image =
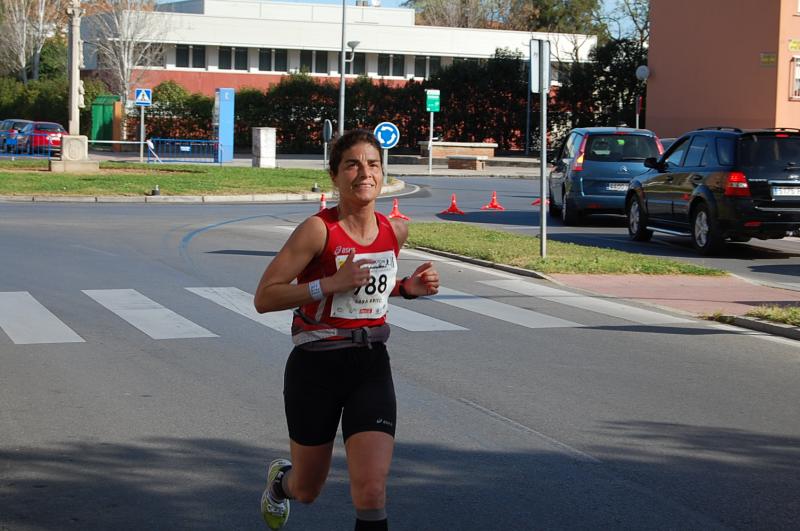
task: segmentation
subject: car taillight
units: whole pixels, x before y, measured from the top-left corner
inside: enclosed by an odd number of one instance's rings
[[[744,173],[740,172],[730,172],[725,183],[724,196],[741,197],[749,197],[751,195],[748,182]]]
[[[776,134],[775,137],[778,138],[787,138],[790,136],[787,134]]]
[[[583,137],[578,151],[578,155],[575,160],[573,167],[573,171],[582,171],[583,167],[585,148],[588,136],[588,135]]]

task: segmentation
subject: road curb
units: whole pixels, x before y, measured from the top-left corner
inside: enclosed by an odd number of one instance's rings
[[[737,326],[774,335],[780,336],[800,341],[800,328],[781,323],[776,323],[750,317],[742,316],[730,316],[731,323]]]
[[[550,277],[542,273],[536,271],[503,264],[496,263],[485,260],[465,256],[454,253],[429,248],[420,246],[416,246],[413,248],[433,254],[469,263],[524,276],[547,280],[556,284],[562,285],[563,284]]]

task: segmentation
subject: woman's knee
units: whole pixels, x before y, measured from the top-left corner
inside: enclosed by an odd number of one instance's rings
[[[352,495],[355,507],[361,509],[370,509],[381,508],[385,506],[385,481],[380,479],[372,479],[355,482],[352,486]]]
[[[299,501],[299,502],[308,504],[314,502],[316,498],[320,495],[322,488],[322,484],[309,484],[307,485],[293,485],[291,491],[291,495],[293,499]]]

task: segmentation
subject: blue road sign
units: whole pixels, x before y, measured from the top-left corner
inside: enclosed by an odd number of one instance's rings
[[[400,136],[399,129],[392,122],[382,122],[375,127],[374,134],[383,149],[390,149],[395,146],[396,146],[399,141]]]
[[[152,93],[151,89],[136,88],[134,101],[135,105],[140,106],[152,106]]]

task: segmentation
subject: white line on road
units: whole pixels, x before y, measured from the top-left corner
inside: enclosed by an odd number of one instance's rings
[[[135,327],[153,339],[177,339],[218,337],[217,335],[164,307],[133,289],[109,289],[105,290],[82,290],[85,294]]]
[[[693,321],[669,315],[594,297],[586,296],[555,288],[518,279],[512,280],[496,280],[478,281],[481,283],[528,296],[534,297],[553,302],[623,319],[633,322],[646,325],[689,323]]]
[[[388,315],[387,319],[390,324],[404,329],[410,331],[444,331],[467,330],[469,329],[398,306],[394,305],[389,305]]]
[[[559,441],[540,432],[493,411],[469,400],[464,398],[458,398],[459,401],[483,413],[510,425],[515,428],[526,433],[533,435],[545,441],[576,459],[583,461],[600,464],[600,460],[588,454]]]
[[[279,332],[286,335],[291,335],[292,310],[286,310],[259,314],[255,309],[253,302],[254,296],[238,288],[232,287],[200,287],[196,288],[186,288],[187,290],[211,301],[225,308]]]
[[[439,295],[430,298],[433,300],[479,314],[533,329],[546,328],[571,328],[584,326],[577,323],[506,304],[497,302],[490,299],[443,287],[439,287]]]
[[[0,292],[0,327],[15,344],[71,343],[84,342],[84,340],[27,292]]]

